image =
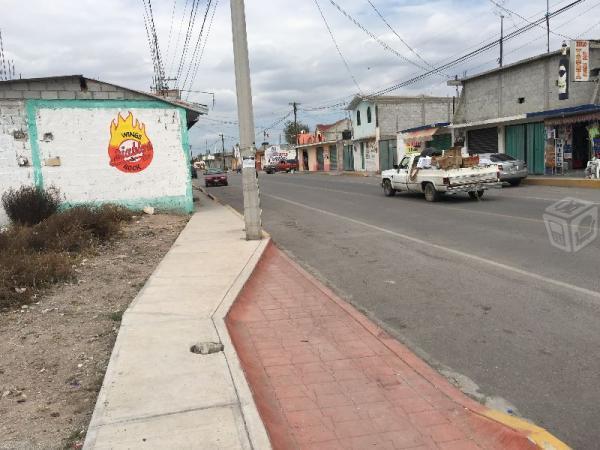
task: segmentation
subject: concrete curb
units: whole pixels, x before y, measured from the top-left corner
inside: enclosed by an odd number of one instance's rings
[[[542,450],[567,450],[571,448],[544,429],[524,420],[487,407],[466,396],[446,379],[401,343],[392,337],[384,330],[371,321],[363,314],[347,302],[338,297],[334,292],[325,286],[282,251],[282,256],[293,264],[298,272],[340,307],[345,310],[348,314],[421,376],[453,401],[479,416],[499,423],[514,431],[523,435]]]
[[[224,348],[224,352],[237,393],[250,442],[253,449],[271,449],[271,444],[265,426],[260,416],[251,391],[225,322],[226,316],[263,255],[271,240],[267,237],[261,243],[233,284],[220,305],[214,312],[211,317]]]
[[[600,179],[584,179],[570,178],[548,177],[533,178],[529,177],[523,180],[523,184],[530,185],[550,186],[559,187],[570,187],[585,188],[600,189]]]

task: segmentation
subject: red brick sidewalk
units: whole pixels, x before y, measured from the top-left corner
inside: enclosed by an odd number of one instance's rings
[[[408,350],[315,280],[272,244],[267,250],[228,316],[227,324],[274,449],[366,449],[525,449],[538,448],[523,433],[483,416],[484,407],[466,397]]]

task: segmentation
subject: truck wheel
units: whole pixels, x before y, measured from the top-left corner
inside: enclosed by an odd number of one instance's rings
[[[426,201],[431,202],[436,202],[439,200],[440,196],[439,192],[437,191],[432,183],[427,183],[424,188],[424,192]]]
[[[484,194],[484,190],[479,190],[477,191],[472,191],[468,192],[469,196],[472,200],[477,200],[482,198]]]
[[[396,191],[394,188],[393,190],[390,180],[385,179],[383,183],[384,195],[390,197],[395,195]]]

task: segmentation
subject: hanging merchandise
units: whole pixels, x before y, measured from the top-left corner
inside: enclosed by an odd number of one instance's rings
[[[558,88],[558,96],[559,100],[564,100],[568,99],[568,80],[569,75],[568,71],[569,65],[569,60],[567,56],[567,46],[564,42],[562,48],[562,53],[561,57],[559,61],[557,86]]]
[[[592,144],[592,157],[600,158],[600,128],[598,123],[592,123],[588,128],[589,137]]]

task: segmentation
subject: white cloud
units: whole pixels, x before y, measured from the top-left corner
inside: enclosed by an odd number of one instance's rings
[[[151,85],[152,67],[140,1],[52,0],[0,0],[0,25],[8,58],[14,59],[17,71],[28,77],[78,73],[145,91]],[[352,94],[356,89],[332,43],[313,0],[246,0],[246,8],[256,126],[268,126],[289,110],[288,102],[299,101],[306,107],[334,103]],[[437,64],[462,54],[469,48],[498,37],[499,21],[489,1],[451,1],[371,0],[400,35],[430,63]],[[386,51],[335,9],[328,0],[318,0],[341,49],[364,92],[369,92],[409,78],[422,71]],[[215,92],[216,104],[210,116],[236,121],[236,110],[229,5],[228,0],[221,0],[192,90]],[[188,18],[181,19],[184,0],[177,0],[175,19],[170,27],[173,2],[169,0],[154,0],[153,5],[159,40],[168,74],[176,72]],[[411,60],[417,60],[378,17],[366,0],[335,0],[382,40]],[[585,2],[551,21],[552,28],[568,36],[574,36],[596,23],[593,3]],[[545,51],[545,30],[535,29],[505,44],[505,59],[507,63]],[[220,131],[229,136],[227,145],[232,145],[237,134],[236,126],[206,120],[196,125],[191,134],[192,145],[198,150],[215,141]],[[442,77],[432,76],[425,80],[400,90],[396,94],[416,94],[453,95]],[[493,67],[499,51],[495,49],[449,71],[449,75],[471,73]],[[300,120],[311,124],[336,120],[345,116],[342,110],[325,110],[314,112],[300,111]],[[519,2],[511,0],[505,5],[526,17],[541,17],[546,2]],[[211,105],[212,97],[206,94],[184,93],[192,100]],[[525,22],[514,16],[505,20],[505,31]],[[195,26],[198,31],[205,3],[201,1]],[[552,34],[551,47],[558,48],[563,38]],[[568,4],[566,0],[553,0],[551,10]],[[277,141],[280,130],[270,132],[270,141]],[[178,33],[180,37],[179,48],[175,50]],[[594,37],[595,28],[585,37]]]

